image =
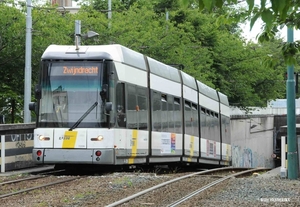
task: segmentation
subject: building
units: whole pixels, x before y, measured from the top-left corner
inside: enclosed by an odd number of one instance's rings
[[[73,6],[72,0],[51,0],[51,4],[54,5],[58,5],[58,11],[62,12],[63,13],[69,12],[72,13],[77,13],[80,8],[79,6]]]

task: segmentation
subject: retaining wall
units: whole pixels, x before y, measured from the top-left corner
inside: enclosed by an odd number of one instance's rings
[[[231,135],[232,157],[232,165],[235,167],[247,167],[252,168],[259,167],[274,168],[274,159],[272,158],[274,147],[274,138],[273,140],[274,132],[274,115],[255,115],[251,116],[247,115],[240,115],[236,116],[231,116]]]
[[[36,124],[4,124],[0,126],[0,133],[1,137],[0,142],[0,158],[1,172],[10,171],[30,167],[35,165],[32,160],[33,138],[33,130]]]

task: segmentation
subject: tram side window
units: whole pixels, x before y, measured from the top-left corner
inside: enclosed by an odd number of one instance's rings
[[[152,100],[152,106],[153,108],[152,113],[153,129],[151,130],[156,131],[161,131],[161,97],[160,93],[153,91],[152,94],[153,99]]]
[[[146,88],[137,87],[137,96],[138,114],[138,128],[140,129],[144,129],[144,130],[148,129],[148,94]]]
[[[136,99],[136,91],[134,86],[129,85],[128,84],[127,97],[128,102],[127,100],[128,105],[127,103],[128,107],[127,110],[135,111],[136,109],[137,102]]]
[[[175,131],[173,132],[178,133],[182,133],[182,122],[181,109],[180,98],[174,97],[174,117]]]
[[[121,128],[127,127],[126,126],[126,121],[125,104],[125,91],[124,83],[118,83],[116,87],[116,97],[117,115],[117,126]]]
[[[193,103],[192,104],[192,114],[193,118],[192,122],[193,128],[193,133],[191,135],[199,137],[198,122],[198,111],[197,104]]]
[[[146,88],[135,86],[128,84],[127,91],[127,128],[132,129],[147,129],[148,127],[148,113],[147,98],[148,96]]]
[[[205,111],[205,108],[201,107],[201,113],[203,114],[207,113]]]
[[[219,113],[215,113],[214,115],[217,119],[219,117],[218,114]]]
[[[187,134],[191,135],[193,130],[192,129],[192,122],[193,118],[191,110],[191,103],[189,101],[185,101],[185,108],[184,106],[185,110],[184,112],[185,120],[185,134]]]
[[[152,130],[155,131],[167,132],[176,133],[182,133],[182,120],[181,109],[180,98],[174,97],[172,95],[164,94],[154,91],[152,91]]]
[[[174,123],[175,122],[174,117],[174,98],[172,96],[168,96],[167,98],[168,106],[168,132],[173,132],[174,134],[175,130]]]
[[[161,117],[162,123],[162,131],[166,131],[164,132],[168,131],[168,111],[167,96],[164,94],[162,94],[161,97],[162,113],[161,111],[162,115]]]
[[[201,107],[201,112],[200,117],[201,123],[201,127],[205,127],[207,122],[206,109],[207,108]]]
[[[136,129],[137,127],[137,123],[136,108],[137,104],[136,95],[136,90],[135,86],[131,85],[128,84],[127,91],[127,108],[126,112],[127,116],[127,128],[132,129]]]

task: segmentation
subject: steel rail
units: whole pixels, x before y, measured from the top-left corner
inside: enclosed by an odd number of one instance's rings
[[[230,170],[245,170],[250,168],[242,168],[226,167],[222,167],[224,168],[219,168],[208,170],[203,171],[194,173],[170,180],[160,184],[144,190],[138,193],[134,194],[130,196],[115,202],[108,205],[105,207],[113,207],[117,206],[134,199],[142,195],[157,189],[172,183],[190,177],[197,175],[201,175],[216,172]],[[263,168],[260,169],[264,170],[268,170],[269,169]],[[255,169],[254,172],[255,170],[257,171],[259,169]]]
[[[168,207],[174,207],[184,202],[198,194],[204,191],[213,186],[223,182],[224,181],[230,178],[245,174],[252,172],[255,172],[259,170],[266,170],[262,168],[263,169],[252,169],[244,171],[230,175],[212,182],[211,183],[206,185],[195,191],[172,203],[173,204],[168,205]]]
[[[72,178],[71,178],[50,183],[42,185],[29,188],[14,192],[1,195],[0,194],[0,198],[3,198],[18,194],[31,191],[37,189],[50,186],[53,185],[54,185],[62,183],[67,182],[81,178],[79,177],[74,177]]]
[[[9,184],[16,183],[24,181],[37,179],[41,178],[45,178],[45,177],[58,172],[64,172],[64,170],[55,170],[57,171],[52,171],[41,173],[38,175],[34,177],[28,177],[15,180],[8,181],[2,182],[1,181],[0,185],[4,185]]]
[[[9,184],[16,183],[28,180],[32,180],[42,178],[46,177],[45,176],[39,175],[40,176],[30,177],[29,177],[21,179],[14,180],[3,182],[0,183],[0,185],[4,185]]]

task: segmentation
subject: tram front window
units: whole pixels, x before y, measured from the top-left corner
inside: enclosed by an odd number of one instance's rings
[[[101,127],[101,125],[106,123],[102,110],[103,110],[100,94],[102,87],[102,67],[101,63],[89,62],[53,62],[43,68],[43,73],[41,82],[42,90],[39,108],[39,114],[38,119],[40,127],[72,127],[85,114],[84,119],[80,121],[77,127]],[[94,105],[95,105],[90,112],[89,109]],[[88,114],[85,113],[89,111]]]

